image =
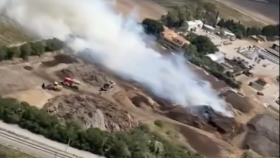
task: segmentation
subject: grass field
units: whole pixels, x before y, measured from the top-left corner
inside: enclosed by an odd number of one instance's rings
[[[220,12],[220,16],[223,18],[228,19],[233,19],[239,21],[241,21],[244,25],[249,26],[260,26],[264,25],[264,24],[232,8],[231,8],[224,4],[219,2],[216,0],[151,0],[166,8],[171,8],[175,6],[184,5],[191,2],[191,3],[195,3],[203,1],[205,2],[209,2],[215,4],[217,8]],[[9,45],[31,40],[30,38],[29,38],[19,29],[15,27],[11,23],[6,17],[0,16],[0,41],[1,45]]]
[[[35,158],[35,157],[25,154],[11,148],[6,147],[2,145],[0,145],[0,158]]]
[[[29,38],[19,29],[15,27],[14,26],[16,25],[12,25],[11,21],[9,21],[6,17],[2,16],[0,16],[0,41],[1,45],[9,45],[17,43],[20,43],[25,41],[32,40]]]
[[[175,6],[185,5],[189,3],[193,3],[202,2],[212,3],[216,5],[218,11],[220,11],[220,17],[227,19],[232,19],[238,21],[239,21],[246,26],[260,26],[264,25],[264,24],[251,17],[247,16],[235,9],[231,8],[225,4],[218,2],[220,1],[214,0],[151,0],[153,1],[168,9],[169,8],[171,8]]]

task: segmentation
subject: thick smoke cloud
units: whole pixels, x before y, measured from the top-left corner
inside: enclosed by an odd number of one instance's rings
[[[163,57],[157,52],[147,47],[142,37],[143,32],[142,29],[132,17],[126,17],[114,11],[114,3],[104,0],[5,0],[1,0],[0,6],[1,12],[21,25],[27,32],[42,38],[51,38],[56,37],[67,42],[68,46],[74,50],[74,55],[81,57],[86,57],[88,61],[97,62],[125,78],[132,79],[140,83],[146,88],[148,88],[157,95],[178,104],[185,106],[203,105],[208,104],[215,110],[230,116],[230,112],[226,110],[224,102],[218,98],[215,92],[207,84],[203,85],[199,84],[198,79],[185,65],[185,60],[179,56],[168,57],[168,58]],[[69,42],[69,34],[73,35],[77,35],[82,38],[76,38]]]

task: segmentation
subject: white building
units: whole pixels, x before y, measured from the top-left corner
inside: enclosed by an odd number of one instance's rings
[[[205,24],[204,23],[203,28],[204,30],[208,32],[215,32],[216,29],[212,26]]]
[[[205,56],[209,57],[212,61],[219,63],[223,63],[225,60],[225,53],[221,52],[217,52],[213,54],[208,54]]]
[[[192,31],[197,29],[198,28],[202,28],[203,24],[204,23],[200,20],[196,20],[192,21],[188,21],[184,22],[182,26],[181,25],[180,30],[185,31]]]
[[[220,35],[224,37],[230,38],[232,41],[236,39],[236,38],[235,34],[228,30],[224,29],[223,29],[221,30],[220,31]]]

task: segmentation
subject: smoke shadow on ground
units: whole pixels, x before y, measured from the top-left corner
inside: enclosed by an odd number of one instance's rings
[[[78,61],[77,59],[71,56],[63,54],[59,54],[55,56],[54,55],[54,60],[53,60],[42,62],[42,65],[46,67],[52,67],[57,66],[57,65],[62,63],[66,64],[77,63]]]

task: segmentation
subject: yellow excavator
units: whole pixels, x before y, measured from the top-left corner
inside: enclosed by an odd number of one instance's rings
[[[44,89],[56,91],[61,91],[62,89],[62,85],[61,85],[57,82],[53,82],[53,83],[47,85],[46,86],[43,82],[42,87]]]

